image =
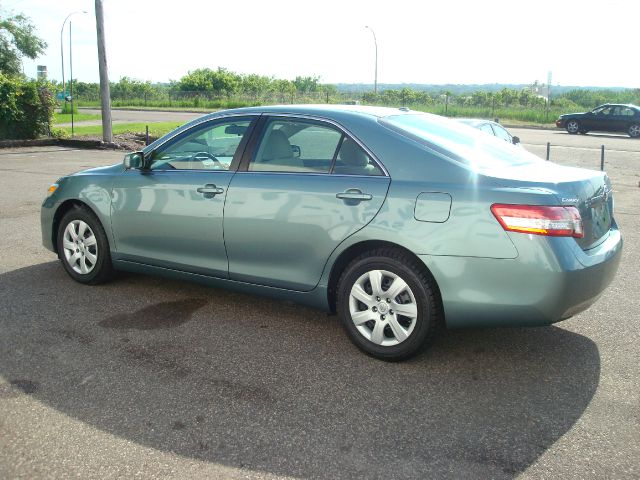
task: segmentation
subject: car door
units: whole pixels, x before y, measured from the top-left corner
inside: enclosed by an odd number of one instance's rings
[[[621,123],[621,127],[624,132],[629,133],[630,126],[640,124],[640,111],[627,106],[623,106],[620,113]]]
[[[310,291],[317,285],[329,256],[342,241],[369,223],[380,209],[386,196],[390,179],[379,163],[355,140],[339,127],[326,121],[290,116],[272,116],[264,118],[254,146],[245,156],[239,170],[233,178],[228,190],[224,220],[225,239],[229,261],[229,277],[234,280],[300,291]]]
[[[607,131],[611,131],[612,107],[608,105],[597,108],[580,120],[583,126],[588,130]]]
[[[633,110],[623,105],[617,105],[613,110],[613,130],[620,132],[626,132],[628,129],[629,120],[633,114]]]
[[[229,183],[239,162],[250,131],[258,117],[243,116],[211,120],[197,125],[183,132],[145,155],[145,168],[127,170],[115,179],[112,192],[112,227],[116,245],[116,258],[124,260],[223,278],[228,277],[228,266],[223,233],[223,209]]]

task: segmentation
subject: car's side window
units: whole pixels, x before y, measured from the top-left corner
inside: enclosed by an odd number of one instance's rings
[[[342,132],[328,125],[312,121],[300,119],[281,119],[275,118],[268,121],[256,153],[248,165],[248,171],[288,172],[329,173],[342,137]]]
[[[495,132],[496,137],[497,137],[508,142],[512,142],[511,136],[505,129],[497,125],[492,125],[493,128]]]
[[[627,116],[633,116],[635,112],[631,108],[627,107],[623,107],[621,112],[620,115]]]
[[[150,169],[155,170],[228,170],[239,146],[252,121],[245,119],[233,120],[215,121],[205,125],[197,127],[183,133],[181,138],[171,143],[165,148],[161,147],[152,152]]]
[[[340,147],[333,171],[334,174],[351,175],[381,176],[385,174],[372,158],[351,138],[345,137]]]

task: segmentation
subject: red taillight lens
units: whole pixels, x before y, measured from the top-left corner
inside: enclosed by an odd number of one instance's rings
[[[509,231],[549,236],[567,236],[580,238],[584,236],[582,221],[578,209],[573,206],[541,206],[495,204],[490,207],[493,214],[505,230]]]

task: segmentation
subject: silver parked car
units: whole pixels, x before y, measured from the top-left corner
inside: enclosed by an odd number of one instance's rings
[[[456,119],[456,120],[462,123],[470,126],[514,145],[521,145],[519,137],[510,135],[512,134],[497,122],[483,119],[464,118]]]

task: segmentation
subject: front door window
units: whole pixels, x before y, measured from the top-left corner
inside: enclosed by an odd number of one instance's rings
[[[150,166],[151,170],[229,170],[237,150],[250,124],[250,119],[230,120],[205,125],[183,136],[170,144],[165,148],[161,147],[153,152]]]

